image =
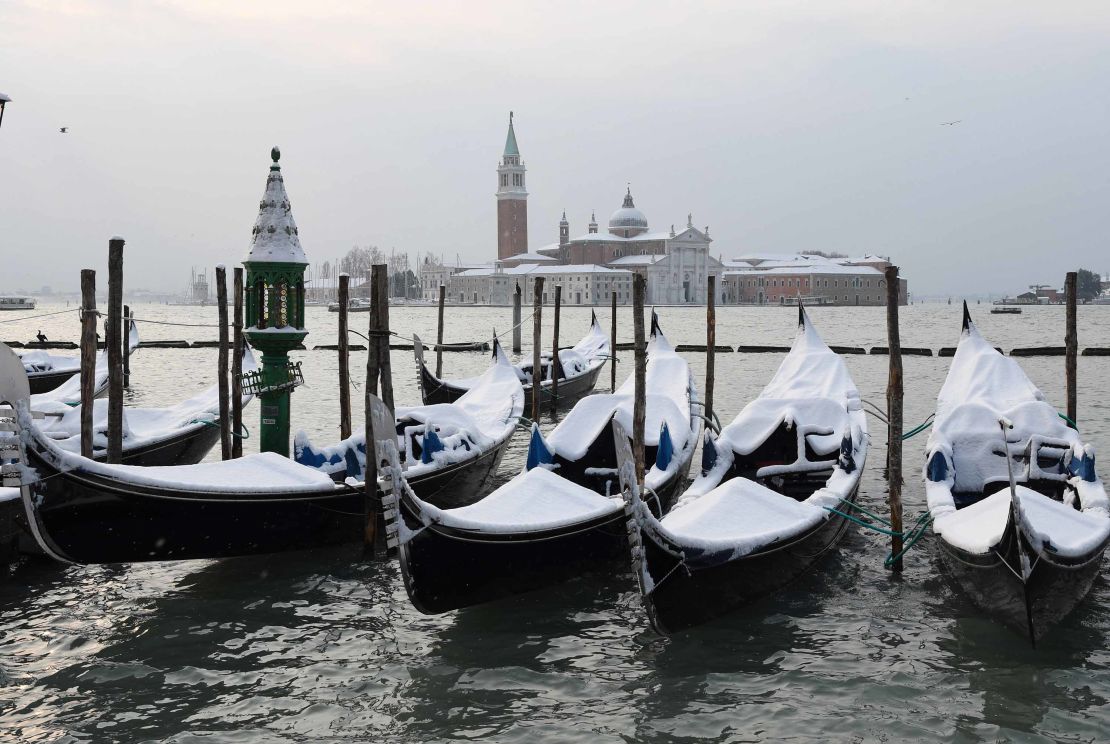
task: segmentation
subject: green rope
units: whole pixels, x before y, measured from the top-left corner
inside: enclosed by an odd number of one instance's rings
[[[829,512],[867,529],[892,537],[901,537],[905,541],[902,550],[895,554],[890,554],[884,561],[884,567],[888,568],[896,561],[903,557],[924,535],[933,518],[929,512],[925,512],[918,516],[912,528],[900,532],[889,528],[890,522],[873,514],[845,499],[841,498],[840,502],[848,504],[865,515],[888,526],[881,527],[831,507],[823,507]]]
[[[906,433],[901,436],[902,441],[908,439],[926,430],[932,425],[935,414],[931,414],[925,422]]]
[[[827,511],[843,518],[858,525],[889,536],[901,536],[901,533],[880,527],[843,512],[831,507],[822,507]]]
[[[1061,412],[1058,412],[1058,416],[1062,419],[1069,423],[1072,427],[1078,430],[1078,426],[1076,422],[1070,418],[1065,414]]]
[[[896,554],[890,554],[884,561],[884,567],[888,568],[895,562],[901,559],[924,535],[928,527],[932,522],[932,515],[925,511],[918,519],[914,527],[907,533],[903,535],[906,540],[901,551]]]
[[[882,517],[868,511],[854,502],[842,497],[839,497],[840,503],[849,505],[852,508],[870,518],[883,524],[888,528],[891,528],[891,523]]]

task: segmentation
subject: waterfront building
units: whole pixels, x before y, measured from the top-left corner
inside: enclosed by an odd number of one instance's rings
[[[856,258],[827,256],[811,254],[786,255],[774,254],[753,254],[726,261],[723,273],[724,304],[796,304],[800,302],[812,305],[884,305],[886,301],[886,285],[884,269],[891,264],[888,259],[871,255]],[[900,276],[899,301],[904,305],[907,301],[907,281]]]
[[[535,278],[542,275],[545,280],[542,299],[543,304],[554,303],[555,286],[562,286],[561,304],[583,306],[606,305],[610,303],[611,293],[616,292],[619,305],[631,303],[632,272],[593,264],[573,265],[527,263],[506,267],[499,262],[495,266],[466,270],[452,275],[448,281],[446,296],[451,303],[509,305],[518,285],[521,290],[523,303],[527,305],[533,303]]]

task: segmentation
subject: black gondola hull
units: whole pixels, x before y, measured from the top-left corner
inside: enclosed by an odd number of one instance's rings
[[[669,545],[650,526],[640,530],[647,569],[656,582],[652,590],[642,597],[651,625],[659,634],[668,635],[707,622],[769,595],[792,583],[816,565],[820,558],[837,544],[846,530],[848,520],[834,515],[811,529],[779,543],[735,559],[703,566],[693,559],[684,564],[674,555],[675,546]],[[854,502],[856,496],[854,492],[848,501]]]
[[[458,400],[468,389],[437,378],[425,365],[420,364],[420,378],[423,403],[427,405],[443,403],[452,403]],[[569,405],[593,391],[604,364],[601,364],[576,377],[560,380],[558,388],[558,406]],[[523,386],[524,394],[524,411],[530,411],[532,404],[533,386],[529,384]],[[541,405],[551,405],[551,386],[541,386]]]
[[[148,467],[155,466],[187,465],[201,462],[219,441],[221,433],[217,427],[201,425],[184,432],[137,447],[127,448],[125,442],[122,464]],[[106,460],[106,452],[94,453],[94,459],[101,461]]]
[[[411,531],[420,530],[400,548],[400,559],[407,592],[414,606],[424,614],[437,614],[531,591],[609,566],[622,557],[627,549],[623,512],[618,511],[606,518],[543,535],[473,533],[445,529],[438,525],[422,529],[411,508],[402,505],[403,518]]]
[[[497,446],[475,458],[408,479],[409,485],[422,500],[440,508],[455,508],[472,504],[485,495],[485,486],[496,472],[511,436]]]
[[[1047,551],[1038,553],[1018,532],[1011,521],[998,544],[987,554],[972,553],[953,546],[942,538],[937,540],[942,563],[946,571],[973,603],[993,618],[1035,642],[1073,611],[1088,593],[1099,571],[1108,542],[1081,556],[1066,559]],[[1024,583],[1015,571],[1020,572],[1019,540],[1031,559],[1032,571]]]
[[[192,493],[134,486],[80,471],[59,472],[32,452],[28,461],[43,477],[32,489],[34,527],[50,553],[70,562],[99,564],[228,557],[313,548],[360,540],[366,522],[362,491],[338,486],[333,490],[314,493],[280,493],[235,497],[233,493]]]
[[[27,375],[31,395],[49,392],[54,390],[75,375],[79,373],[78,369],[69,370],[31,373]]]

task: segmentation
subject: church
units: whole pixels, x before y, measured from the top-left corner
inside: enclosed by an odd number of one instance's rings
[[[686,227],[677,231],[672,223],[669,230],[652,231],[644,213],[636,207],[629,187],[619,208],[610,215],[606,232],[599,232],[596,216],[592,214],[586,233],[572,239],[565,210],[559,223],[559,242],[533,252],[528,251],[526,170],[521,157],[514,126],[512,113],[502,158],[498,166],[497,214],[498,260],[493,270],[515,268],[519,276],[527,276],[526,267],[532,265],[549,267],[554,264],[583,273],[593,267],[644,275],[647,281],[646,302],[656,304],[706,304],[708,275],[721,276],[724,266],[709,255],[709,229],[700,230],[693,225],[692,215],[688,215]]]

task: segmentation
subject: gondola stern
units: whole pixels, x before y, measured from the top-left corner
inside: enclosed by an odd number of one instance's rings
[[[537,467],[543,467],[553,464],[554,460],[554,454],[539,428],[539,424],[533,421],[531,431],[529,445],[525,466],[525,470],[531,470]]]

